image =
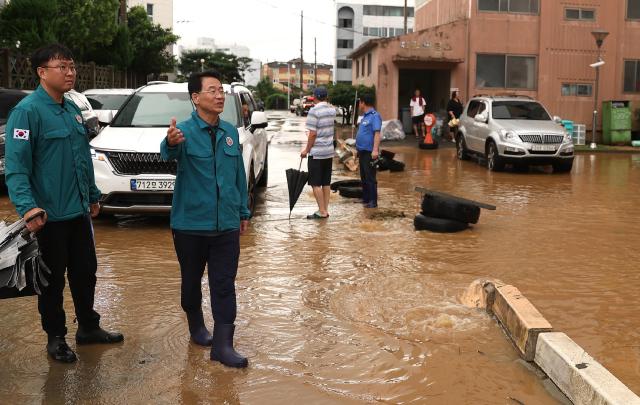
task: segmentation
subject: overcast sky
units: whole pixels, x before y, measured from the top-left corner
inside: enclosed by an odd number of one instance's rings
[[[317,38],[317,62],[333,64],[336,16],[334,0],[181,0],[174,2],[174,32],[182,38],[178,44],[195,45],[197,37],[207,37],[214,38],[217,44],[235,43],[249,47],[252,57],[260,60],[264,63],[275,60],[284,61],[299,57],[300,53],[300,12],[304,11],[304,61],[314,62],[314,37]]]

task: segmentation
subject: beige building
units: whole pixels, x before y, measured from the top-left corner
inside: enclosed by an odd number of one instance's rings
[[[300,58],[284,62],[271,62],[262,65],[261,78],[268,77],[273,84],[274,88],[286,92],[290,82],[292,88],[300,88]],[[327,85],[333,81],[332,65],[318,63],[314,68],[314,64],[305,62],[303,73],[303,90],[309,91],[320,85]]]
[[[159,24],[164,28],[173,28],[173,0],[127,0],[128,9],[135,6],[142,6],[146,10],[149,17],[155,24]]]
[[[443,113],[452,89],[458,89],[464,101],[476,94],[524,94],[543,101],[552,114],[584,124],[590,129],[595,93],[595,69],[589,66],[597,60],[598,51],[592,30],[603,29],[609,32],[601,48],[601,56],[605,63],[600,69],[598,105],[604,100],[629,100],[632,105],[634,130],[640,129],[640,45],[640,0],[416,0],[416,32],[401,37],[378,39],[367,42],[353,52],[353,84],[376,85],[378,109],[385,119],[401,118],[402,108],[407,108],[414,89],[421,89],[427,101],[429,111]]]

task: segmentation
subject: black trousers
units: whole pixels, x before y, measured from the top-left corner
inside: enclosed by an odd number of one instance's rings
[[[234,324],[237,311],[235,288],[235,280],[237,272],[240,249],[239,230],[224,233],[214,236],[205,236],[186,233],[178,230],[173,230],[173,236],[174,244],[180,266],[181,276],[181,307],[187,313],[201,312],[202,304],[201,281],[206,264],[208,268],[208,277],[211,299],[213,318],[216,323],[227,324]]]
[[[67,332],[65,312],[63,306],[63,293],[65,285],[65,271],[66,271],[73,300],[77,321],[82,327],[90,329],[98,327],[100,318],[99,314],[94,310],[94,300],[96,281],[97,262],[91,220],[88,214],[71,220],[56,222],[47,222],[37,235],[38,242],[43,260],[52,272],[48,279],[50,284],[38,298],[38,308],[41,315],[42,326],[47,335],[58,336],[65,336]]]
[[[361,179],[363,184],[370,186],[374,186],[378,183],[376,177],[377,173],[376,168],[371,166],[372,158],[370,151],[358,151],[359,162],[359,166]]]

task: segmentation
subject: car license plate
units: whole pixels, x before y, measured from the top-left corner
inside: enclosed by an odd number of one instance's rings
[[[541,145],[532,145],[531,150],[534,151],[556,151],[556,146],[554,145],[543,144]]]
[[[130,184],[132,191],[174,191],[175,180],[146,179],[132,179]]]

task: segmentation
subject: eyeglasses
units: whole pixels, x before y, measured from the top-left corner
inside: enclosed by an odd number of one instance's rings
[[[205,90],[198,92],[201,93],[210,93],[214,96],[220,95],[224,96],[224,88],[220,88],[216,89],[210,90]]]
[[[76,66],[74,65],[68,65],[70,66],[64,65],[60,65],[56,66],[41,66],[42,68],[49,69],[59,69],[61,73],[65,74],[68,72],[76,73]]]

